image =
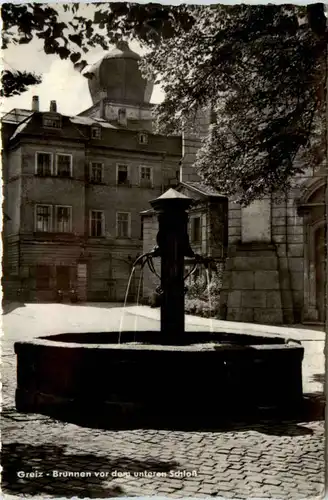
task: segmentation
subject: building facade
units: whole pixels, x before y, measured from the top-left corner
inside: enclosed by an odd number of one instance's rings
[[[44,301],[56,300],[59,294],[76,296],[80,300],[98,301],[103,300],[120,301],[124,299],[132,264],[142,250],[140,212],[147,207],[149,200],[159,196],[176,174],[181,156],[181,138],[153,134],[151,124],[150,87],[141,77],[138,67],[138,57],[126,45],[115,49],[86,74],[94,104],[90,109],[74,117],[64,116],[57,111],[56,103],[51,101],[49,112],[39,112],[37,97],[33,99],[31,110],[14,110],[4,116],[2,121],[3,150],[4,211],[7,215],[3,231],[4,252],[3,263],[3,286],[5,298]],[[130,296],[133,300],[135,293],[135,283],[132,280]]]

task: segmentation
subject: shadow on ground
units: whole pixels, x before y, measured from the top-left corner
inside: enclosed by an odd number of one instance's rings
[[[91,307],[98,308],[106,309],[121,308],[123,307],[123,303],[121,302],[75,302],[65,301],[61,303],[67,306]],[[127,303],[126,306],[136,305],[135,304],[135,303]]]
[[[3,302],[2,305],[2,315],[4,315],[8,314],[12,312],[18,308],[22,308],[26,306],[25,305],[24,303],[14,302]]]
[[[325,416],[325,397],[323,393],[304,394],[303,404],[297,411],[293,411],[268,409],[249,414],[243,414],[237,409],[232,413],[224,412],[223,408],[219,414],[211,415],[203,408],[203,413],[196,415],[189,414],[184,416],[179,414],[173,415],[163,415],[155,417],[133,413],[128,415],[109,413],[100,408],[91,408],[89,412],[76,409],[75,411],[67,410],[49,409],[41,412],[59,421],[77,425],[81,427],[108,430],[126,430],[145,429],[196,432],[238,432],[254,430],[263,434],[286,436],[296,436],[308,434],[312,434],[312,430],[305,425],[308,422],[323,421]]]
[[[88,454],[68,454],[64,446],[45,445],[35,446],[19,443],[12,443],[2,447],[1,463],[3,468],[2,477],[2,488],[4,492],[10,493],[21,496],[26,495],[49,495],[57,497],[100,498],[118,497],[124,495],[124,489],[117,485],[109,486],[116,472],[133,475],[139,472],[167,472],[175,469],[180,465],[176,462],[140,461],[125,457],[115,460]],[[53,471],[64,473],[90,472],[90,477],[57,477]],[[21,471],[28,473],[34,472],[35,477],[18,478]]]
[[[310,421],[325,420],[325,411],[326,399],[324,391],[319,391],[308,394],[304,394],[304,413],[305,421]]]

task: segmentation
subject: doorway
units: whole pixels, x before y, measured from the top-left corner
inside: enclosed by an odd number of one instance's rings
[[[325,253],[325,226],[321,226],[316,230],[314,235],[315,251],[315,261],[316,283],[316,304],[319,318],[318,319],[323,322],[325,321],[325,268],[326,264]]]
[[[56,284],[57,290],[68,291],[70,288],[70,267],[68,266],[56,266]]]

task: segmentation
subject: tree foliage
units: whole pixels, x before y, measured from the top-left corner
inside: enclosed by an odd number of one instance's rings
[[[196,167],[204,182],[229,195],[237,194],[239,201],[246,204],[255,199],[279,191],[284,191],[290,187],[293,177],[302,172],[306,164],[301,158],[301,153],[317,150],[321,151],[324,128],[324,88],[326,73],[326,51],[325,26],[309,20],[309,11],[305,8],[289,5],[252,6],[237,5],[201,7],[192,28],[186,33],[162,42],[159,47],[144,59],[143,68],[149,78],[162,79],[166,100],[158,108],[158,119],[166,131],[172,131],[180,124],[191,119],[199,109],[209,107],[212,112],[210,130],[199,152]],[[313,159],[322,160],[321,155],[312,155]]]
[[[1,75],[2,83],[2,87],[0,93],[1,97],[10,97],[14,95],[18,95],[22,93],[27,90],[30,85],[35,85],[41,83],[41,77],[32,73],[27,72],[15,71],[4,70]]]
[[[198,155],[197,166],[199,174],[206,183],[229,195],[238,193],[241,202],[248,203],[258,197],[288,188],[294,175],[302,171],[305,163],[294,159],[304,153],[313,161],[321,162],[322,158],[323,122],[327,43],[326,34],[326,22],[322,3],[303,7],[292,5],[221,5],[201,6],[118,3],[97,3],[91,17],[85,14],[81,4],[54,5],[48,4],[2,4],[3,29],[2,34],[4,50],[12,43],[19,44],[28,43],[35,38],[42,40],[45,53],[56,54],[63,59],[69,58],[76,67],[81,68],[87,63],[83,58],[90,48],[100,46],[106,50],[110,44],[122,39],[136,39],[150,49],[142,64],[144,75],[162,84],[167,97],[157,110],[157,117],[163,131],[173,131],[190,122],[200,109],[210,107],[212,119],[210,130]],[[3,93],[7,96],[24,91],[36,76],[22,72],[15,87],[13,75],[3,79]]]
[[[188,30],[192,25],[195,19],[192,15],[193,7],[187,7],[183,5],[175,7],[151,3],[147,4],[138,4],[123,2],[111,3],[93,3],[92,15],[88,17],[84,13],[85,4],[74,3],[53,5],[49,4],[22,4],[4,3],[1,8],[2,22],[2,48],[6,49],[11,44],[26,44],[35,39],[43,40],[43,49],[46,54],[56,54],[62,59],[69,59],[80,67],[87,63],[83,56],[92,48],[101,46],[105,51],[112,44],[122,39],[135,39],[150,47],[155,47],[163,40],[174,37],[182,30]]]

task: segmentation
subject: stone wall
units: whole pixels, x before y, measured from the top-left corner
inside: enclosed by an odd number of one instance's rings
[[[270,198],[265,198],[263,199],[254,201],[246,207],[242,207],[240,215],[241,217],[241,239],[243,243],[256,242],[271,242],[271,202]]]
[[[278,257],[274,246],[266,243],[245,243],[230,247],[224,275],[223,289],[221,293],[221,314],[226,320],[259,323],[268,323],[279,324],[283,322],[279,273]]]
[[[281,287],[282,301],[284,313],[284,322],[288,323],[301,322],[302,318],[303,300],[303,282],[304,278],[303,261],[304,248],[303,233],[303,219],[297,215],[297,207],[295,203],[295,198],[292,193],[285,200],[272,202],[272,240],[276,247],[279,260],[280,279]]]
[[[289,198],[277,201],[268,199],[257,201],[245,208],[241,208],[237,205],[230,204],[231,209],[229,215],[229,241],[230,245],[221,302],[221,312],[226,319],[278,324],[283,323],[289,324],[301,321],[303,285],[303,246],[302,221],[297,215],[297,208],[295,204],[295,195],[291,194]]]
[[[229,245],[233,245],[241,241],[241,206],[233,201],[229,200],[228,205],[228,241]]]

